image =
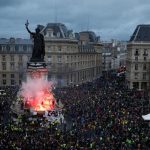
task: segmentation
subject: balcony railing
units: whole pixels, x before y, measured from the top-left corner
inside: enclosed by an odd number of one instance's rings
[[[57,73],[61,73],[72,72],[74,69],[69,66],[69,64],[50,64],[52,65],[48,66],[48,70],[51,72]]]
[[[143,56],[148,56],[148,53],[144,53]]]
[[[12,51],[4,50],[0,50],[0,54],[31,54],[33,52],[31,51],[22,51],[24,50],[20,51]]]
[[[139,60],[128,58],[127,61],[132,62],[150,62],[150,60],[149,59],[143,60],[145,59],[137,59]]]
[[[135,56],[139,56],[139,53],[134,53]]]

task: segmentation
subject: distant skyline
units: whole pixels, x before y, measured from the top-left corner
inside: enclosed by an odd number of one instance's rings
[[[29,38],[29,35],[26,30],[24,25],[27,19],[29,20],[29,27],[33,32],[37,25],[37,24],[41,24],[45,26],[48,23],[56,22],[58,23],[62,23],[66,25],[68,29],[72,29],[75,32],[86,31],[84,30],[94,31],[97,35],[101,37],[101,41],[114,39],[123,40],[129,40],[133,32],[138,24],[150,24],[150,1],[148,0],[105,0],[0,0],[0,38],[7,38],[11,37],[22,38]]]

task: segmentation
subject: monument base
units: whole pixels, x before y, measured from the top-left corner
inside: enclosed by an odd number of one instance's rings
[[[56,107],[55,106],[56,101],[51,90],[52,83],[48,82],[48,71],[47,66],[45,62],[28,62],[27,65],[27,78],[26,83],[23,84],[23,89],[22,91],[25,103],[24,107],[28,109],[32,109],[37,112],[40,112],[48,110],[52,110]]]
[[[27,81],[29,81],[31,79],[40,78],[47,81],[48,79],[48,73],[47,64],[44,62],[28,62],[27,65]]]
[[[30,62],[44,62],[44,57],[43,59],[39,58],[32,58],[31,57]]]

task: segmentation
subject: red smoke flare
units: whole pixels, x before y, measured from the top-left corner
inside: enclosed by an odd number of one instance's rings
[[[25,103],[25,104],[27,108],[31,108],[35,111],[46,111],[53,110],[55,106],[55,100],[52,93],[48,92],[44,92],[42,91],[38,94],[40,95],[39,97],[29,98]]]
[[[28,81],[24,83],[23,82],[21,94],[24,99],[25,108],[31,108],[35,111],[46,111],[53,110],[55,107],[56,101],[53,95],[51,88],[52,88],[52,84],[50,82],[42,80],[43,79],[32,79]]]

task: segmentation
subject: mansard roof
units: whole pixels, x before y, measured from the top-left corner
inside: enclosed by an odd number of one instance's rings
[[[150,24],[146,24],[148,25],[138,25],[136,28],[129,41],[132,42],[132,41],[139,42],[141,41],[146,42],[150,42]]]
[[[33,43],[31,39],[27,39],[15,38],[17,39],[13,38],[8,39],[4,38],[0,38],[0,44],[5,44],[3,45],[12,44],[18,44],[23,45],[21,44],[25,45],[23,44],[27,45],[25,44],[29,45],[33,44]]]

